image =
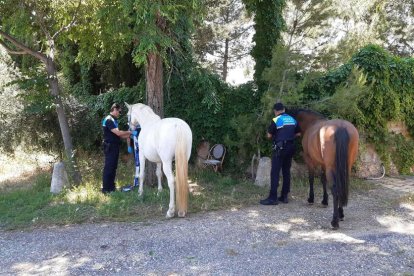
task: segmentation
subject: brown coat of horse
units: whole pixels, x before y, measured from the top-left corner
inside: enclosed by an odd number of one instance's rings
[[[313,204],[314,198],[313,184],[314,180],[315,169],[320,166],[322,167],[322,174],[321,179],[323,186],[324,192],[322,204],[328,205],[328,196],[326,190],[326,184],[328,183],[333,196],[333,218],[331,224],[334,229],[339,228],[339,221],[344,219],[343,207],[347,205],[348,199],[348,195],[349,177],[352,166],[357,158],[359,135],[357,130],[354,125],[347,121],[338,119],[332,120],[325,119],[322,115],[312,111],[306,110],[298,110],[296,111],[288,112],[296,119],[301,130],[302,137],[302,143],[304,154],[304,158],[309,171],[309,178],[310,188],[308,202]]]

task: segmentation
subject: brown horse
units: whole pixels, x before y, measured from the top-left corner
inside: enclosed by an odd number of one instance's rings
[[[348,191],[350,170],[357,157],[359,136],[358,132],[354,125],[347,121],[338,119],[332,120],[328,120],[318,113],[308,110],[301,109],[287,112],[296,119],[299,126],[302,137],[302,143],[304,154],[304,158],[309,171],[309,178],[310,188],[308,201],[311,205],[314,201],[314,191],[313,187],[315,171],[320,165],[322,169],[321,181],[323,185],[323,199],[322,204],[328,206],[328,195],[326,189],[326,184],[328,183],[333,196],[333,217],[331,224],[334,229],[339,228],[339,220],[343,220],[344,216],[343,207],[347,205],[348,199]]]

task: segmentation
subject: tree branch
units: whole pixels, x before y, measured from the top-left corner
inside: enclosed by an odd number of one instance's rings
[[[41,12],[40,8],[38,11],[36,6],[32,9],[35,11],[35,15],[34,16],[38,24],[45,35],[48,41],[52,41],[53,40],[50,34],[50,33],[47,29],[45,25],[44,20],[45,15],[44,14],[42,10]]]
[[[28,54],[24,51],[16,51],[10,48],[4,41],[0,40],[0,45],[2,45],[6,50],[9,54],[20,55]]]
[[[61,32],[66,31],[71,28],[71,27],[75,25],[76,21],[77,14],[80,8],[81,2],[81,0],[79,0],[78,5],[74,13],[71,21],[68,25],[64,26],[61,27],[52,37],[52,39],[55,39]]]
[[[18,41],[13,37],[9,35],[1,30],[0,31],[0,35],[4,38],[6,39],[16,47],[29,54],[35,57],[45,63],[47,62],[47,57],[43,54],[35,51],[22,43]]]

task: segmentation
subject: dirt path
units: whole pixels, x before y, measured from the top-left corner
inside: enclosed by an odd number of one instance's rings
[[[336,231],[330,230],[331,208],[324,208],[317,204],[308,207],[303,198],[293,198],[289,203],[276,206],[254,206],[247,208],[208,213],[190,214],[188,218],[138,223],[89,224],[24,231],[0,232],[0,274],[11,275],[148,275],[170,275],[174,274],[199,275],[368,275],[414,275],[414,205],[398,202],[399,198],[409,192],[414,193],[414,179],[386,179],[372,183],[373,189],[359,195],[351,194],[349,206],[345,210],[345,221],[340,223],[340,229]]]

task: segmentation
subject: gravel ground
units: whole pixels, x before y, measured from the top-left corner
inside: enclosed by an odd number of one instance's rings
[[[345,210],[345,221],[340,222],[340,230],[330,230],[331,208],[324,208],[318,204],[308,206],[303,198],[292,198],[289,203],[276,206],[254,206],[247,208],[205,213],[191,214],[186,218],[138,223],[85,224],[20,231],[0,231],[0,275],[210,275],[414,275],[414,205],[397,203],[397,199],[407,192],[373,184],[374,189],[359,195],[351,194],[349,205]],[[411,183],[406,183],[409,188],[414,187]]]

